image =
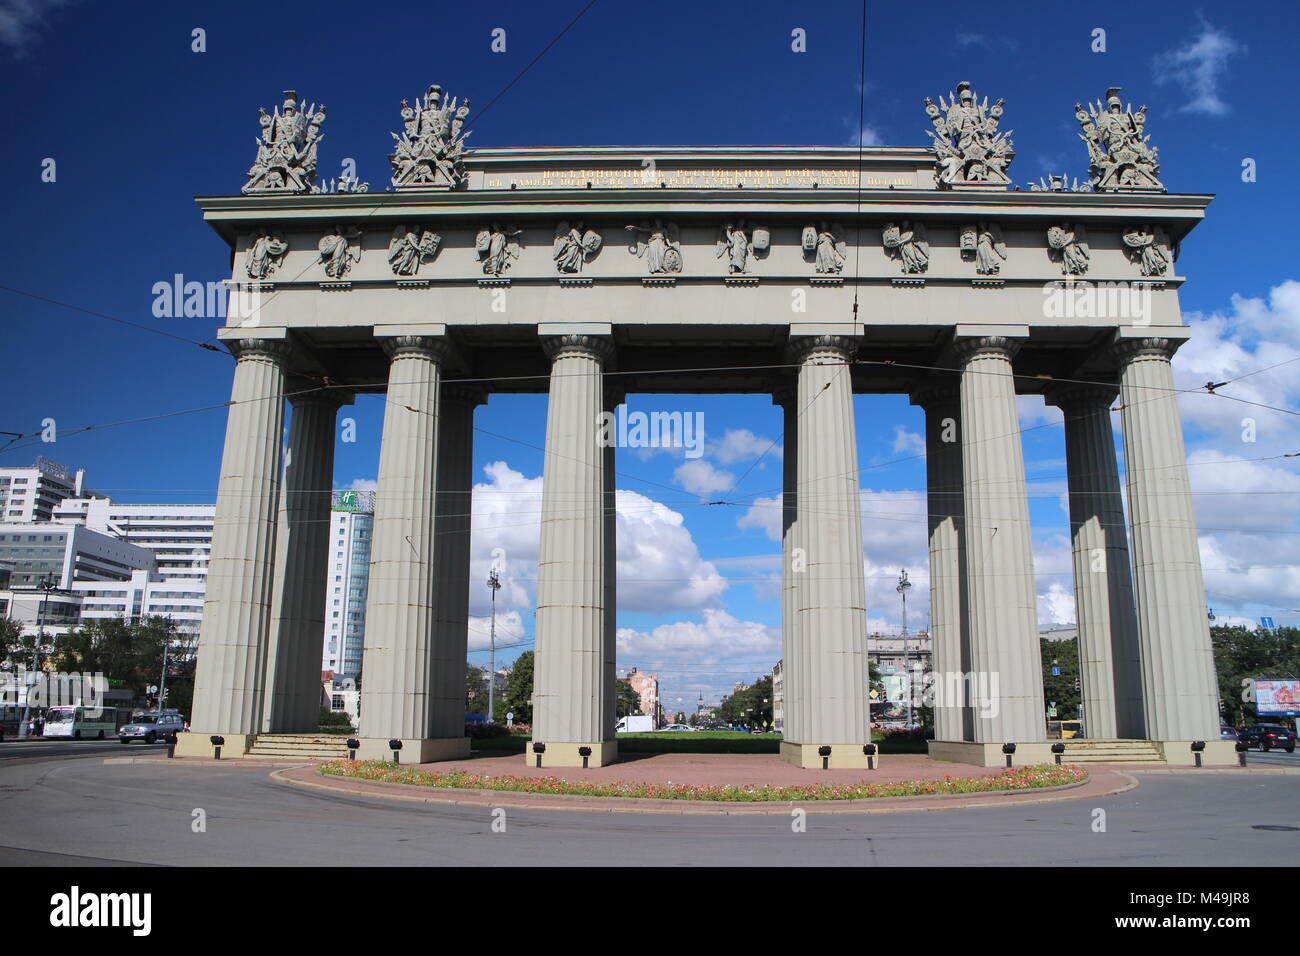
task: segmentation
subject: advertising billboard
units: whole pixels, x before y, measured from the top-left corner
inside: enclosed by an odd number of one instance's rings
[[[1286,679],[1256,679],[1254,683],[1256,712],[1260,717],[1269,716],[1300,716],[1300,679],[1288,678]]]

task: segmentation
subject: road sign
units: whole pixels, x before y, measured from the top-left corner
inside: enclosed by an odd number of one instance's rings
[[[158,690],[157,685],[149,685],[146,691],[150,694],[156,694]]]
[[[1048,717],[1057,717],[1057,707],[1050,707],[1048,711]]]
[[[1053,676],[1060,676],[1061,670],[1059,666],[1053,666],[1051,672]]]

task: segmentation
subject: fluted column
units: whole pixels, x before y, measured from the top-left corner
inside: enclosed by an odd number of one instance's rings
[[[784,438],[782,512],[782,644],[784,712],[783,738],[798,742],[802,738],[808,699],[804,683],[806,650],[799,630],[798,591],[804,581],[806,569],[806,552],[799,539],[798,504],[798,408],[794,387],[784,387],[774,395],[773,401],[782,407],[784,415]]]
[[[612,342],[594,335],[549,336],[543,343],[552,362],[549,386],[537,596],[533,742],[545,744],[541,766],[581,766],[579,748],[590,747],[589,764],[596,767],[613,760],[617,753],[608,699],[613,693],[611,615],[607,614],[612,547],[608,541],[611,531],[606,504],[612,490],[610,479],[612,448],[601,446],[599,426],[606,402],[602,373],[613,352]],[[536,765],[536,756],[529,752],[528,763]]]
[[[967,699],[965,675],[970,672],[970,646],[964,582],[965,575],[964,508],[961,432],[960,386],[955,380],[924,383],[912,394],[912,403],[923,407],[926,420],[927,505],[929,536],[929,566],[933,660],[935,739],[942,741],[973,741],[973,719]]]
[[[1145,728],[1148,739],[1164,741],[1218,740],[1217,683],[1207,619],[1196,526],[1170,360],[1176,345],[1164,338],[1119,339],[1114,348],[1120,360],[1120,392],[1139,637],[1143,677]]]
[[[339,406],[352,401],[352,393],[336,388],[311,390],[308,383],[292,382],[291,417],[277,532],[272,625],[270,632],[265,730],[272,733],[314,732],[318,729],[322,694],[321,665],[327,583],[331,496],[334,456],[334,432]]]
[[[376,499],[361,681],[361,728],[364,756],[388,756],[387,740],[403,740],[403,761],[435,759],[469,751],[461,726],[453,737],[434,740],[435,686],[434,670],[435,524],[438,460],[439,395],[443,364],[449,347],[444,339],[428,336],[404,335],[380,339],[390,361]]]
[[[218,490],[202,626],[198,651],[191,734],[182,735],[183,749],[211,754],[207,736],[225,734],[232,752],[239,747],[233,736],[259,733],[263,716],[266,658],[271,622],[274,560],[280,490],[284,411],[284,380],[290,348],[285,341],[249,339],[229,343],[236,360]]]
[[[463,734],[465,707],[465,667],[467,654],[470,590],[471,524],[473,469],[473,410],[487,398],[481,388],[471,385],[443,384],[439,408],[437,500],[435,510],[435,576],[433,660],[433,700],[431,710],[431,736],[435,738],[459,737]]]
[[[1000,335],[960,340],[955,347],[962,364],[961,387],[962,458],[965,519],[966,581],[972,666],[980,692],[971,702],[974,709],[974,741],[984,743],[1045,741],[1045,715],[1027,498],[1012,365],[1017,343]]]
[[[1104,385],[1071,385],[1048,394],[1047,401],[1062,408],[1064,419],[1080,671],[1086,733],[1091,739],[1140,739],[1143,735],[1141,670],[1130,560],[1110,409],[1118,394],[1118,388]]]
[[[802,685],[808,703],[799,738],[783,742],[783,757],[804,766],[821,766],[818,747],[831,745],[830,766],[864,766],[862,746],[867,740],[868,711],[865,656],[866,606],[855,426],[852,401],[851,340],[829,335],[796,340],[792,347],[793,360],[799,363],[796,399],[798,421],[796,444],[798,541],[806,553],[806,571],[797,589],[797,632],[804,647]]]

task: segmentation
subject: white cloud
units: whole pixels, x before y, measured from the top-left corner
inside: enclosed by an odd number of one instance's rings
[[[761,458],[780,461],[783,454],[783,447],[772,439],[756,435],[748,429],[728,429],[721,440],[709,446],[708,453],[722,465],[729,465],[738,461]]]
[[[378,490],[378,484],[376,479],[357,478],[351,481],[347,487],[348,490],[352,490],[373,492]]]
[[[778,495],[768,498],[756,498],[747,510],[737,521],[737,527],[741,530],[757,529],[763,531],[771,541],[782,541],[782,496]]]
[[[634,491],[618,490],[616,498],[618,550],[617,556],[618,606],[622,612],[694,610],[715,604],[729,585],[713,564],[703,559],[680,513]],[[528,478],[499,460],[483,468],[490,481],[474,485],[471,555],[471,613],[479,618],[487,616],[490,599],[488,588],[480,586],[492,566],[499,566],[502,588],[497,595],[498,612],[514,608],[531,614],[534,608],[540,540],[542,478]]]
[[[926,444],[924,436],[918,433],[910,431],[903,426],[895,425],[892,451],[896,454],[902,453],[923,456],[926,452]]]
[[[1157,55],[1154,62],[1157,82],[1163,84],[1173,84],[1189,92],[1191,96],[1179,108],[1179,112],[1194,112],[1217,116],[1226,114],[1230,108],[1221,95],[1221,85],[1227,73],[1228,61],[1232,56],[1244,52],[1246,48],[1225,31],[1215,27],[1203,20],[1199,33],[1184,45]]]
[[[865,122],[859,124],[858,117],[845,117],[844,122],[850,133],[846,145],[855,146],[875,146],[884,144],[883,137],[877,128]]]
[[[21,59],[37,41],[39,35],[45,26],[46,15],[69,4],[72,0],[0,0],[0,44]]]
[[[706,496],[719,492],[731,490],[735,486],[736,476],[732,473],[723,469],[717,469],[710,463],[702,459],[696,459],[685,462],[674,470],[674,479],[690,493],[702,496]]]

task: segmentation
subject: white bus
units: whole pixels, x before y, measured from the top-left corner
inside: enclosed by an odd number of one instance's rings
[[[47,738],[58,737],[79,739],[90,737],[101,739],[116,735],[118,727],[117,709],[112,707],[87,707],[78,705],[52,707],[47,711],[43,737]]]

